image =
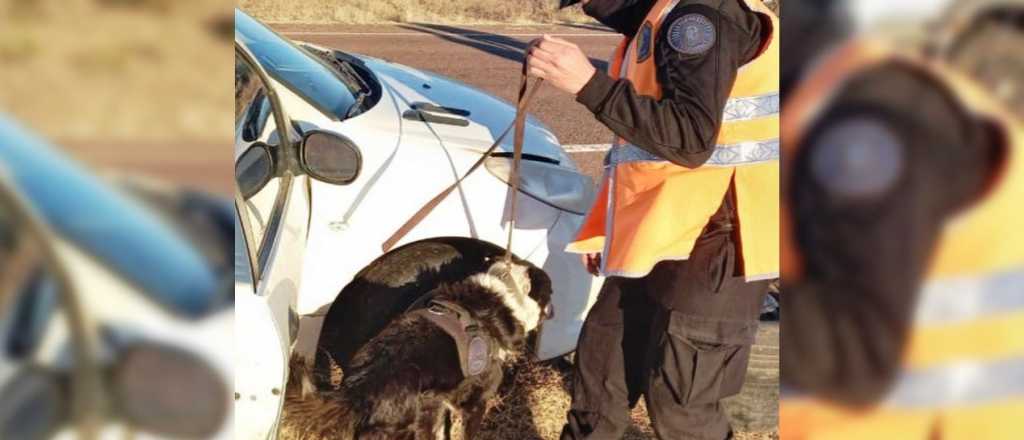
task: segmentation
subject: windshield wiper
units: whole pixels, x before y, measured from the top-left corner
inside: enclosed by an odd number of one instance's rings
[[[354,102],[347,111],[345,117],[347,119],[353,117],[361,111],[366,98],[372,94],[372,89],[367,82],[351,64],[350,62],[342,59],[336,55],[331,51],[322,51],[307,46],[306,48],[333,67],[342,79],[350,88],[354,96]]]
[[[355,102],[351,106],[346,113],[345,118],[348,119],[360,113],[362,109],[364,103],[367,96],[369,96],[369,92],[359,91],[355,97]]]
[[[353,68],[349,62],[340,59],[336,56],[330,56],[334,60],[332,64],[337,66],[340,71],[347,77],[356,82],[359,86],[359,90],[355,92],[355,101],[346,113],[346,119],[351,118],[363,110],[363,105],[367,97],[371,95],[372,89],[362,76]]]

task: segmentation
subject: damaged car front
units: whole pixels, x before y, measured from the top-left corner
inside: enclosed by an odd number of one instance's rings
[[[513,120],[515,108],[506,101],[456,81],[399,64],[287,39],[238,9],[235,16],[236,51],[248,60],[236,65],[236,115],[236,176],[240,190],[238,201],[242,230],[250,249],[243,251],[255,265],[252,273],[276,271],[290,281],[275,290],[257,275],[254,291],[289,297],[277,301],[278,312],[264,306],[263,328],[239,336],[265,335],[242,344],[267,348],[274,340],[273,354],[257,357],[283,363],[263,372],[267,381],[285,381],[288,360],[297,359],[312,366],[319,336],[338,323],[324,322],[326,312],[357,273],[388,253],[381,245],[429,200],[464,175]],[[520,193],[510,194],[512,138],[507,137],[479,171],[471,174],[395,246],[445,237],[464,237],[504,247],[509,233],[509,201],[518,198],[512,252],[545,270],[553,280],[555,317],[544,324],[536,357],[548,360],[573,351],[585,316],[601,283],[585,271],[578,255],[565,253],[594,197],[593,180],[579,172],[550,130],[531,116],[526,123]],[[259,76],[266,83],[249,89],[239,84]],[[276,326],[278,337],[271,338],[264,330]],[[280,406],[265,413],[280,413]]]

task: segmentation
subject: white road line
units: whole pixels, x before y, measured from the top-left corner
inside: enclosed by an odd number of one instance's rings
[[[526,37],[546,35],[561,37],[616,37],[621,38],[621,34],[609,33],[589,33],[585,34],[571,33],[525,33],[503,34],[478,33],[418,32],[334,32],[297,31],[292,32],[278,32],[286,36],[438,36],[436,35],[447,36],[482,37]]]
[[[563,149],[567,152],[572,153],[601,152],[607,151],[611,148],[611,144],[576,144],[574,145],[563,145]]]

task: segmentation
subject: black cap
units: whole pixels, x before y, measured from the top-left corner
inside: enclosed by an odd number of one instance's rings
[[[563,8],[574,5],[575,4],[580,2],[580,0],[560,0],[559,8]]]

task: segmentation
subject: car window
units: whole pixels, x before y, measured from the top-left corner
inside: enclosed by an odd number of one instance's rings
[[[239,212],[243,236],[257,255],[271,242],[275,233],[274,219],[280,215],[280,201],[287,189],[287,185],[276,164],[277,158],[282,156],[281,137],[278,132],[273,109],[266,86],[256,69],[246,58],[236,51],[235,76],[236,120],[235,141],[235,168],[236,184],[241,194]],[[250,262],[253,267],[258,267],[258,263]]]
[[[269,76],[305,99],[325,114],[339,120],[345,119],[349,115],[352,108],[358,104],[359,87],[342,80],[326,65],[317,57],[311,55],[236,8],[235,17],[236,37],[251,51],[256,60]]]
[[[237,216],[236,217],[234,227],[234,282],[239,283],[252,285],[253,283],[251,267],[245,240]]]
[[[249,68],[243,65],[236,65],[236,116],[235,127],[236,131],[245,141],[252,142],[259,138],[259,130],[266,125],[268,119],[271,115],[269,104],[269,100],[265,94],[265,90]]]
[[[16,221],[10,201],[0,196],[0,337],[0,350],[7,359],[20,359],[28,355],[37,347],[58,300],[56,284],[43,255],[40,251],[42,244],[35,242],[38,238]]]

